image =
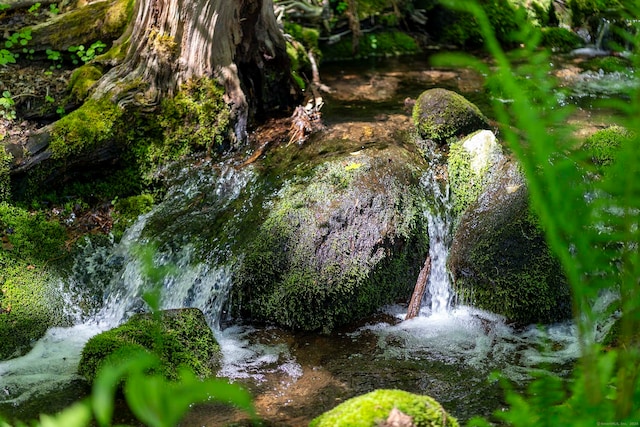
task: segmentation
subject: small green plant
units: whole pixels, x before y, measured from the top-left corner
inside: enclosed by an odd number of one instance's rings
[[[4,10],[10,9],[11,6],[7,4],[0,4],[0,12]]]
[[[33,4],[28,10],[29,13],[34,15],[37,16],[39,15],[42,4],[38,2],[38,3]]]
[[[49,67],[51,70],[61,68],[62,64],[62,53],[59,51],[54,50],[50,49],[46,49],[45,53],[46,53],[48,59],[52,61],[53,63],[54,64]]]
[[[57,5],[58,4],[52,3],[54,4],[50,4],[49,9],[49,13],[54,16],[58,14],[60,11],[60,10]]]
[[[80,60],[84,63],[91,61],[95,56],[103,51],[106,46],[106,44],[100,41],[95,41],[89,48],[85,49],[84,45],[72,46],[68,48],[68,51],[72,53],[72,61],[74,65],[78,64]]]
[[[9,51],[5,49],[0,49],[0,66],[5,66],[10,63],[16,63],[16,59],[14,54]]]
[[[12,34],[6,39],[5,44],[5,48],[9,49],[17,45],[25,47],[32,38],[31,33],[31,28],[27,28]]]
[[[11,120],[16,119],[15,102],[10,92],[5,90],[0,98],[0,117]]]
[[[335,8],[336,13],[337,15],[341,15],[348,10],[348,3],[345,1],[339,1]]]

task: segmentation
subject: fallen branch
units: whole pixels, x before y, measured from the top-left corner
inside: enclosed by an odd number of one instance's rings
[[[406,320],[412,319],[418,315],[422,302],[423,297],[426,290],[426,286],[430,275],[431,265],[431,259],[428,255],[420,272],[410,301],[405,319]]]

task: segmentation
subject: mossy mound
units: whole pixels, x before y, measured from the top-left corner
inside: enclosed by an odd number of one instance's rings
[[[597,131],[585,139],[583,147],[589,154],[593,162],[597,167],[602,168],[611,164],[615,159],[616,155],[623,140],[631,138],[631,133],[623,127],[617,126],[612,126]]]
[[[436,43],[468,49],[482,49],[484,45],[484,38],[478,22],[470,12],[454,10],[441,2],[426,2],[435,6],[427,13],[429,34],[433,36]],[[514,6],[512,0],[481,0],[477,3],[485,12],[497,39],[501,45],[508,47],[513,46],[513,33],[519,30],[520,23],[525,16],[526,12]]]
[[[457,93],[446,89],[438,88],[425,91],[418,98],[413,109],[413,122],[422,138],[434,141],[437,145],[442,145],[452,138],[462,137],[477,130],[489,128],[488,121],[476,105]]]
[[[560,52],[568,52],[584,45],[584,42],[582,38],[572,31],[561,27],[547,27],[542,29],[542,36],[541,45]]]
[[[441,405],[434,399],[425,395],[419,395],[400,390],[389,390],[381,389],[350,399],[311,421],[309,427],[373,427],[381,425],[397,425],[388,422],[391,413],[401,413],[399,417],[407,416],[412,418],[410,425],[417,427],[455,427],[459,425],[456,419],[449,415]],[[403,425],[408,425],[408,418]]]
[[[64,245],[66,234],[64,228],[56,222],[47,220],[43,215],[33,214],[23,209],[11,206],[6,203],[0,203],[0,236],[1,240],[0,257],[0,360],[21,355],[28,351],[34,341],[42,337],[48,328],[65,324],[66,320],[63,311],[63,302],[55,286],[50,271],[44,266],[48,261],[64,256]]]
[[[451,144],[447,161],[449,180],[453,203],[453,212],[456,217],[462,214],[466,208],[475,202],[488,181],[492,167],[496,165],[502,156],[501,148],[492,132],[487,130],[477,132]]]
[[[535,323],[549,323],[571,318],[571,301],[570,290],[558,261],[550,251],[536,217],[529,211],[528,192],[516,165],[511,162],[504,162],[477,201],[466,210],[455,233],[448,263],[454,278],[454,288],[462,300],[476,307],[503,315],[510,321],[523,325]]]
[[[417,41],[408,34],[398,31],[384,31],[386,32],[371,33],[363,34],[359,41],[357,52],[353,51],[352,41],[350,37],[344,37],[336,43],[322,45],[323,58],[327,61],[336,60],[342,60],[354,58],[386,57],[417,54],[421,51]]]
[[[157,320],[150,314],[136,314],[121,326],[99,334],[88,341],[83,350],[78,372],[92,383],[99,369],[110,364],[117,364],[129,356],[141,350],[153,352],[160,358],[159,372],[170,380],[178,379],[178,367],[187,366],[198,376],[203,378],[215,374],[220,356],[220,349],[201,311],[194,308],[160,311]]]
[[[341,158],[323,162],[297,177],[285,182],[275,198],[265,203],[264,219],[242,251],[242,264],[236,274],[231,300],[238,315],[261,322],[271,322],[295,330],[321,330],[328,332],[337,327],[373,313],[383,305],[408,299],[428,250],[427,224],[423,213],[427,203],[419,179],[423,166],[420,156],[398,146],[389,146],[383,149],[375,148],[360,151],[354,158],[347,154]]]

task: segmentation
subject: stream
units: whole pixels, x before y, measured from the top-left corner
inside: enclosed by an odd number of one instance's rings
[[[76,276],[61,279],[60,288],[68,292],[83,288],[82,277],[98,274],[105,284],[104,303],[89,313],[78,314],[73,327],[51,329],[25,357],[0,362],[0,415],[27,420],[43,412],[53,413],[88,393],[88,386],[75,374],[82,347],[91,336],[122,323],[128,316],[143,309],[140,296],[147,286],[135,254],[135,246],[154,239],[164,243],[158,257],[159,262],[179,267],[163,284],[161,308],[197,307],[203,311],[221,346],[224,359],[219,374],[247,387],[252,392],[259,415],[271,426],[301,426],[348,398],[380,388],[397,388],[434,397],[449,412],[463,422],[476,415],[487,416],[504,406],[502,390],[497,382],[487,380],[492,371],[500,370],[517,388],[524,387],[534,371],[548,369],[562,375],[568,374],[579,352],[575,326],[570,322],[539,327],[513,328],[499,316],[455,302],[445,265],[451,237],[451,223],[447,215],[448,189],[426,175],[423,180],[442,206],[441,212],[427,212],[431,244],[432,272],[419,317],[404,322],[406,305],[387,306],[379,314],[328,335],[290,332],[274,327],[256,327],[229,320],[223,310],[231,283],[228,245],[202,225],[228,212],[256,177],[252,166],[237,169],[232,161],[217,163],[203,161],[197,166],[175,171],[174,184],[163,201],[137,221],[108,253],[88,247],[89,257],[77,261]],[[488,104],[480,76],[469,70],[432,69],[423,57],[324,65],[322,79],[334,92],[326,96],[323,112],[326,137],[345,135],[364,144],[384,143],[394,137],[394,132],[411,127],[410,111],[404,104],[405,97],[414,98],[429,87],[445,87],[459,92],[488,112]],[[243,413],[214,403],[194,406],[181,426],[218,426],[247,419]],[[588,107],[593,98],[585,94],[586,83],[575,96],[560,100],[580,105],[573,119],[585,131],[604,126],[612,120],[609,111]],[[115,421],[136,424],[121,403]],[[592,74],[581,79],[590,84],[597,80]],[[150,237],[151,228],[164,231]],[[612,76],[600,76],[603,83]],[[69,295],[73,301],[83,295]]]

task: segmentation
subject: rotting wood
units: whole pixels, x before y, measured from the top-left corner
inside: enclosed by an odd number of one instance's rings
[[[420,272],[409,304],[407,313],[405,319],[406,320],[412,319],[418,315],[423,297],[426,290],[426,286],[430,275],[431,265],[431,257],[428,255]]]

